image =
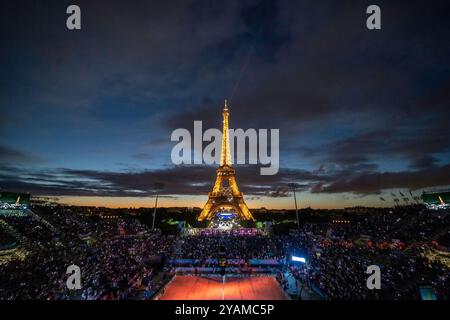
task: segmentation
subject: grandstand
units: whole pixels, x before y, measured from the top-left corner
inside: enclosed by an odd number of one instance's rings
[[[435,210],[444,209],[450,209],[450,190],[446,189],[447,190],[443,190],[424,192],[422,195],[422,199],[423,201],[429,209]]]
[[[446,210],[435,212],[420,205],[390,208],[379,208],[342,217],[342,212],[330,213],[325,221],[304,217],[300,230],[273,229],[278,232],[268,232],[260,228],[248,228],[225,230],[189,228],[175,235],[152,229],[144,223],[146,215],[140,218],[136,211],[125,215],[114,209],[52,205],[48,206],[34,206],[26,210],[4,210],[0,220],[0,299],[84,299],[88,300],[119,299],[297,299],[420,299],[424,287],[438,299],[448,299],[450,295],[449,249],[450,245],[450,212]],[[64,286],[66,278],[65,267],[72,264],[83,266],[83,290],[70,291]],[[382,266],[383,281],[382,290],[375,292],[367,289],[365,267],[374,263]],[[105,214],[116,215],[116,219],[101,219]]]
[[[26,209],[28,206],[30,202],[30,194],[22,193],[5,192],[1,192],[0,195],[0,210],[7,209],[5,210],[11,209],[15,210],[16,209]],[[1,211],[0,214],[1,216]]]
[[[31,195],[28,193],[23,193],[9,192],[1,191],[0,194],[0,203],[15,204],[23,204],[27,205],[30,203],[30,199]]]
[[[441,204],[443,200],[446,203],[450,203],[450,192],[449,188],[444,190],[443,190],[423,192],[422,197],[423,202],[429,204]]]

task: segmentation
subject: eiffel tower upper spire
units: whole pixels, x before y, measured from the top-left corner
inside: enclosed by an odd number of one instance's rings
[[[220,166],[232,166],[231,160],[230,149],[229,139],[228,122],[228,114],[229,116],[227,101],[226,99],[224,103],[224,108],[222,113],[223,117],[222,143],[221,154]]]

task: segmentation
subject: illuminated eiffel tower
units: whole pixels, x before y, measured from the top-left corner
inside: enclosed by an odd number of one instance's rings
[[[223,123],[222,140],[220,165],[217,170],[217,174],[214,186],[212,192],[210,192],[208,200],[198,218],[199,221],[208,220],[213,219],[217,211],[225,209],[235,212],[238,218],[244,220],[255,220],[252,215],[243,199],[243,193],[239,191],[236,181],[234,168],[232,166],[230,152],[228,125],[228,114],[229,116],[227,101],[225,100],[224,108],[222,113],[223,117]]]

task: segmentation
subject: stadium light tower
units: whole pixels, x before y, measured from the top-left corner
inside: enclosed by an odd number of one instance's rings
[[[157,205],[158,201],[159,191],[163,189],[164,188],[164,184],[162,183],[156,183],[154,184],[154,188],[156,191],[156,196],[155,203],[152,220],[152,230],[154,230],[155,219],[156,215]]]
[[[295,207],[296,215],[297,225],[297,229],[300,230],[299,218],[298,211],[296,196],[296,188],[297,184],[295,183],[289,183],[289,187],[292,189],[294,197]]]

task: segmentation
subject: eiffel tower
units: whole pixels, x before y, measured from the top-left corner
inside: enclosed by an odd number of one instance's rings
[[[227,209],[235,212],[238,218],[242,220],[255,220],[252,215],[243,199],[243,193],[239,191],[235,176],[236,174],[231,162],[229,138],[228,125],[228,119],[229,113],[227,103],[226,99],[222,113],[223,117],[223,123],[222,140],[220,165],[216,172],[217,172],[215,183],[212,192],[210,192],[208,200],[198,218],[199,221],[210,220],[215,216],[216,212],[223,209]]]

